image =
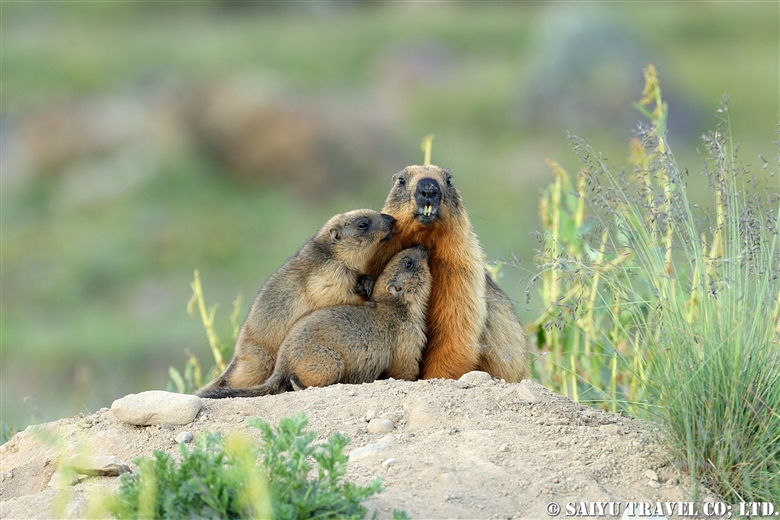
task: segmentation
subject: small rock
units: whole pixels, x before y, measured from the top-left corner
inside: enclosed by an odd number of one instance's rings
[[[183,442],[186,443],[192,442],[193,436],[190,432],[186,431],[182,431],[174,437],[174,439],[178,445]]]
[[[122,473],[129,472],[130,470],[129,466],[121,461],[117,456],[102,456],[74,455],[65,462],[64,467],[70,469],[76,473],[85,475],[106,476],[118,476]]]
[[[461,389],[467,389],[471,387],[471,386],[468,382],[460,380],[456,380],[451,384],[455,387]]]
[[[381,464],[384,469],[387,469],[392,466],[396,465],[398,461],[396,459],[392,458],[387,458],[389,459],[384,460]]]
[[[459,380],[468,384],[477,386],[478,385],[490,382],[492,381],[492,376],[486,372],[478,371],[472,371],[465,374],[459,378]]]
[[[607,425],[602,425],[599,427],[599,431],[609,434],[613,435],[617,435],[621,433],[619,426],[615,424],[605,424]]]
[[[510,450],[509,445],[507,444],[503,444],[499,449],[500,452],[509,452]]]
[[[661,487],[661,485],[659,482],[652,480],[651,480],[647,482],[647,485],[652,488],[656,489]]]
[[[352,462],[366,458],[377,454],[387,449],[388,445],[384,443],[380,442],[374,444],[370,444],[354,450],[349,454],[348,461]]]
[[[654,470],[650,469],[649,469],[644,472],[644,476],[653,481],[659,481],[659,478],[657,474]]]
[[[518,397],[522,400],[528,403],[537,402],[538,398],[535,393],[530,390],[529,388],[521,384],[516,386],[516,390],[515,391]]]
[[[354,389],[350,389],[347,391],[347,395],[351,396],[355,396],[356,394],[356,393]]]
[[[372,434],[389,433],[393,431],[394,425],[392,421],[387,419],[382,419],[374,418],[369,422],[368,427],[368,432]]]
[[[377,416],[376,411],[372,409],[371,409],[367,411],[365,418],[366,422],[369,422]]]
[[[460,483],[458,478],[454,472],[447,472],[440,474],[439,479],[442,483],[449,484],[455,484]]]
[[[672,477],[666,481],[666,484],[670,486],[674,486],[678,485],[679,482],[677,478],[676,477]]]
[[[0,475],[0,482],[4,482],[13,478],[14,476],[14,470],[12,469],[13,470],[3,471]]]
[[[402,419],[402,415],[398,413],[394,412],[386,412],[382,414],[381,418],[384,419],[392,421],[394,425],[395,424],[397,423]]]
[[[153,425],[167,423],[182,425],[191,423],[202,406],[202,400],[197,396],[161,391],[148,391],[137,394],[131,394],[113,402],[111,410],[118,419],[126,423],[136,425]]]

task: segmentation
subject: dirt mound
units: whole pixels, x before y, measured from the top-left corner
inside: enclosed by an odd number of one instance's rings
[[[385,380],[363,385],[337,385],[278,395],[246,399],[206,400],[196,420],[185,426],[132,426],[118,421],[107,407],[91,415],[65,419],[25,430],[0,448],[0,515],[4,518],[46,518],[54,516],[53,504],[59,492],[49,484],[60,459],[84,449],[95,455],[115,455],[128,464],[138,455],[151,456],[153,449],[179,453],[174,438],[185,430],[195,435],[201,431],[244,432],[259,440],[259,431],[245,423],[246,418],[256,416],[273,424],[301,410],[309,417],[309,429],[318,432],[320,441],[339,431],[351,437],[348,479],[364,484],[381,475],[385,490],[368,502],[369,511],[376,510],[379,518],[388,518],[394,509],[403,509],[414,518],[549,518],[546,507],[552,501],[564,508],[560,516],[566,516],[566,503],[616,501],[624,505],[629,502],[676,502],[688,500],[676,470],[666,461],[664,453],[638,421],[577,404],[530,381],[514,384],[476,378],[470,382],[447,380],[405,381]],[[77,517],[84,514],[89,487],[118,487],[118,478],[92,477],[71,487],[65,514]],[[390,434],[388,421],[375,421],[371,429],[367,420],[374,417],[393,422]]]

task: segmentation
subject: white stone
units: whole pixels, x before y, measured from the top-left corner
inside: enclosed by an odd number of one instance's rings
[[[148,391],[137,394],[130,394],[113,402],[111,410],[118,419],[126,423],[136,425],[154,425],[167,422],[173,424],[182,425],[191,423],[203,404],[199,396],[161,391]]]
[[[394,428],[394,425],[392,421],[388,419],[382,419],[374,418],[369,422],[368,427],[368,432],[373,434],[388,433],[392,432]]]
[[[389,458],[384,460],[381,464],[384,469],[388,469],[388,468],[397,464],[397,459],[393,458]]]
[[[382,419],[386,419],[392,421],[394,425],[395,424],[399,422],[402,418],[402,415],[398,413],[394,412],[384,412],[381,417]]]
[[[527,386],[521,384],[516,386],[516,393],[519,399],[526,401],[530,403],[532,402],[536,402],[538,398],[535,393],[530,390]]]
[[[174,438],[177,444],[183,442],[188,443],[192,441],[193,437],[191,433],[187,431],[183,431],[178,434]]]
[[[471,385],[478,385],[490,382],[492,381],[492,376],[486,372],[478,371],[472,371],[465,374],[459,378],[459,382],[460,381],[467,383]]]
[[[350,453],[348,460],[352,462],[373,456],[380,453],[384,451],[388,448],[388,444],[378,443],[370,444],[354,450]]]

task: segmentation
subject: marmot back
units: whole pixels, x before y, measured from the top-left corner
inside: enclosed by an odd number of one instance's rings
[[[238,334],[231,362],[222,374],[198,392],[201,397],[227,397],[229,388],[245,388],[255,386],[266,380],[272,373],[278,349],[293,324],[303,316],[319,308],[347,304],[358,305],[365,302],[364,293],[370,293],[370,288],[363,285],[364,279],[360,275],[366,272],[368,262],[376,253],[380,244],[391,237],[394,227],[394,218],[369,209],[361,209],[334,216],[268,279],[258,293]]]
[[[436,166],[409,166],[393,176],[393,184],[382,211],[396,218],[396,231],[392,239],[382,245],[369,270],[372,275],[377,274],[393,254],[413,244],[422,244],[429,250],[433,285],[427,316],[428,343],[423,355],[423,378],[458,378],[468,371],[479,369],[509,381],[518,381],[528,376],[528,349],[525,331],[516,316],[511,301],[490,278],[484,268],[483,252],[462,202],[461,195],[453,184],[450,172]]]
[[[414,380],[418,378],[422,351],[426,343],[425,328],[425,312],[431,290],[431,274],[428,265],[428,252],[423,246],[417,246],[403,251],[394,256],[376,282],[374,293],[370,301],[361,306],[345,305],[317,310],[304,317],[294,325],[280,347],[274,372],[264,384],[252,388],[224,389],[225,397],[250,397],[277,393],[294,388],[302,389],[311,386],[325,386],[336,383],[360,383],[373,381],[381,377]]]

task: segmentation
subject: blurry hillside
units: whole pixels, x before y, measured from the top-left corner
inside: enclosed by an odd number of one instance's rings
[[[2,421],[23,425],[99,408],[126,393],[166,386],[168,365],[184,365],[186,349],[207,360],[207,345],[200,323],[185,313],[193,269],[200,269],[208,302],[220,302],[217,321],[227,334],[231,302],[240,291],[246,306],[265,279],[333,214],[359,207],[381,208],[393,173],[408,164],[421,162],[420,138],[434,133],[433,162],[451,168],[490,260],[518,258],[520,267],[504,267],[501,285],[513,297],[522,320],[534,316],[534,301],[526,303],[525,279],[534,272],[537,195],[549,179],[545,156],[577,169],[566,139],[567,130],[587,138],[619,165],[627,154],[627,140],[640,117],[632,106],[642,88],[642,67],[653,60],[661,75],[670,107],[669,138],[680,162],[698,168],[697,137],[715,124],[711,113],[723,93],[730,94],[734,129],[746,163],[773,156],[778,107],[780,6],[766,3],[627,4],[477,3],[212,3],[10,3],[2,6]]]

